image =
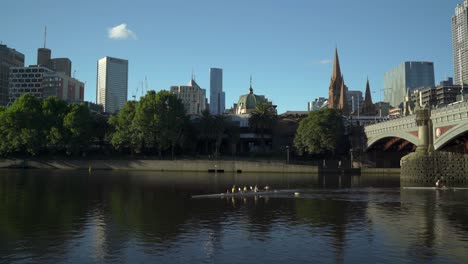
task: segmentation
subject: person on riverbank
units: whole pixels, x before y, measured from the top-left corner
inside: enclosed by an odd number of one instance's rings
[[[443,184],[441,179],[439,178],[441,177],[438,177],[436,182],[435,184],[436,188],[444,188],[447,187]]]

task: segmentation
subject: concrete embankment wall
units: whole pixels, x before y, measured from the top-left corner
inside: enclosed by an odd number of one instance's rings
[[[401,162],[401,174],[400,181],[403,183],[428,183],[433,184],[439,176],[449,185],[460,184],[464,184],[468,183],[468,155],[456,153],[440,152],[436,151],[431,153],[417,153],[419,152],[412,153],[404,157]]]
[[[238,161],[220,161],[198,160],[173,160],[169,161],[163,160],[91,160],[87,161],[83,160],[51,160],[47,161],[35,160],[0,160],[0,168],[24,167],[28,168],[47,169],[87,169],[90,167],[94,170],[141,170],[164,171],[179,171],[202,172],[214,171],[235,172],[253,172],[276,173],[318,173],[318,167],[314,166],[296,165],[286,164],[278,162],[260,162]]]
[[[367,168],[363,167],[362,169],[361,167],[361,175],[400,175],[400,168]]]

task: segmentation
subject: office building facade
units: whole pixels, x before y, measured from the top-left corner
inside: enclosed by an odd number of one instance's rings
[[[16,50],[9,48],[5,45],[0,45],[0,105],[5,107],[8,103],[9,99],[9,76],[11,67],[24,67],[24,55]]]
[[[434,87],[435,83],[434,72],[434,66],[433,62],[404,62],[384,75],[384,101],[390,103],[391,106],[395,107],[399,107],[404,100],[408,89],[411,94],[415,89],[425,87]]]
[[[45,72],[43,75],[43,98],[46,98],[52,96],[58,97],[59,99],[70,102],[84,102],[84,83],[80,81],[70,77],[66,74],[62,72]]]
[[[223,92],[223,70],[219,68],[210,68],[210,113],[213,115],[219,115],[224,113],[225,109],[225,92]]]
[[[106,57],[99,59],[97,65],[97,76],[96,99],[97,104],[102,104],[105,113],[115,113],[123,107],[127,100],[128,86],[128,60],[120,59],[106,56]]]
[[[40,66],[30,66],[28,67],[14,67],[10,68],[9,81],[9,105],[10,105],[23,94],[31,94],[39,98],[44,98],[43,90],[44,90],[43,82],[43,78],[45,73],[53,73],[53,71],[46,67]]]
[[[170,86],[170,92],[176,95],[182,102],[186,111],[186,114],[191,115],[201,115],[202,111],[206,110],[207,105],[206,104],[206,90],[201,88],[193,79],[187,85],[179,86]]]
[[[455,9],[455,13],[452,17],[452,45],[453,51],[454,73],[454,83],[458,85],[468,83],[468,17],[468,0],[464,0],[463,3],[458,4]]]

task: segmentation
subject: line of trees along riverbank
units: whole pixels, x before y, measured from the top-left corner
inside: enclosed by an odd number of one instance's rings
[[[150,91],[138,101],[128,101],[118,114],[110,116],[92,111],[84,104],[69,104],[54,97],[40,99],[28,94],[23,95],[8,108],[0,107],[0,155],[4,157],[71,156],[101,155],[126,156],[153,156],[164,157],[208,155],[218,157],[222,154],[229,156],[238,154],[237,146],[241,140],[242,128],[227,116],[211,116],[207,110],[199,117],[191,120],[186,114],[183,104],[175,95],[167,91]],[[314,158],[321,158],[325,156],[335,156],[347,153],[347,143],[344,137],[344,129],[341,116],[337,111],[330,109],[313,112],[300,122],[294,141],[294,152]],[[254,112],[250,115],[248,132],[257,134],[261,145],[260,152],[263,157],[284,156],[284,149],[266,149],[266,135],[274,135],[278,117],[271,105],[259,104]]]

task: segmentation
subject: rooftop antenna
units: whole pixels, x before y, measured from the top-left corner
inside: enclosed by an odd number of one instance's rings
[[[46,48],[46,40],[47,32],[47,28],[45,25],[44,32],[44,48]]]
[[[250,87],[252,87],[252,75],[250,75]]]

